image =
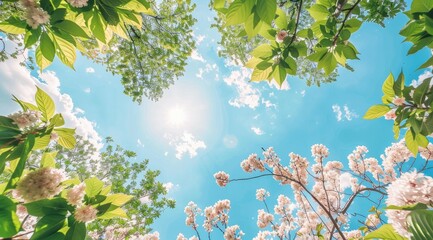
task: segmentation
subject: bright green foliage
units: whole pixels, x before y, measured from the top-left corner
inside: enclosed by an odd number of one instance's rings
[[[88,225],[87,229],[99,236],[104,234],[106,227],[113,226],[120,228],[131,228],[127,234],[142,234],[151,230],[150,226],[157,217],[167,208],[174,208],[175,201],[165,197],[167,191],[163,184],[157,180],[160,172],[155,170],[149,170],[147,167],[149,160],[139,161],[135,161],[136,153],[125,149],[118,145],[113,145],[113,141],[110,137],[106,139],[106,145],[103,151],[99,154],[92,144],[77,135],[77,143],[75,148],[71,149],[66,149],[58,145],[48,151],[49,152],[57,153],[56,159],[57,167],[64,169],[76,179],[69,181],[75,184],[79,184],[80,179],[90,183],[91,188],[85,190],[91,195],[99,191],[102,185],[99,180],[110,184],[111,191],[118,193],[107,197],[101,204],[104,205],[104,201],[112,201],[114,205],[123,205],[124,212],[114,212],[118,214],[125,214],[130,218],[128,219],[115,219],[107,220],[101,219]],[[40,154],[37,154],[29,160],[29,165],[39,165]],[[132,222],[129,219],[134,215],[137,222]],[[148,203],[144,205],[141,201],[146,198]],[[103,188],[102,192],[106,191],[109,188]],[[91,175],[97,177],[92,179]]]
[[[54,102],[49,95],[38,87],[35,97],[35,104],[22,101],[14,97],[15,101],[21,105],[23,111],[9,116],[0,116],[0,195],[0,238],[17,238],[24,236],[22,226],[28,217],[20,219],[17,214],[17,205],[21,204],[25,206],[29,215],[37,218],[30,240],[61,239],[85,240],[87,235],[87,224],[76,219],[78,208],[82,206],[88,206],[97,210],[96,217],[104,221],[116,218],[129,218],[121,207],[131,200],[132,196],[124,194],[110,194],[111,188],[96,178],[89,178],[84,180],[85,186],[85,194],[81,202],[71,202],[67,199],[68,193],[72,187],[81,183],[80,179],[72,179],[64,181],[61,185],[61,193],[51,197],[23,203],[23,200],[12,195],[13,191],[27,173],[40,168],[55,168],[57,152],[45,151],[50,143],[54,144],[51,139],[54,136],[58,136],[58,142],[59,146],[70,149],[74,148],[76,141],[74,136],[75,129],[59,128],[65,124],[62,114],[56,114]],[[35,150],[39,150],[38,160],[40,165],[31,164],[30,157]],[[24,124],[26,118],[32,124]]]
[[[50,15],[50,21],[34,29],[26,23],[25,9],[15,0],[0,3],[0,31],[19,44],[18,49],[9,55],[4,48],[4,41],[0,41],[0,62],[10,57],[15,58],[23,52],[22,45],[26,48],[35,47],[34,58],[41,71],[49,66],[57,56],[62,63],[74,69],[77,50],[96,62],[106,65],[107,70],[115,74],[121,75],[126,94],[132,97],[134,101],[141,102],[143,96],[153,100],[159,99],[167,88],[182,75],[186,65],[186,61],[195,45],[192,34],[192,27],[196,20],[192,16],[195,5],[188,1],[166,0],[156,2],[152,0],[123,0],[119,1],[107,0],[89,0],[87,6],[80,8],[73,7],[66,0],[40,0],[40,7]],[[28,63],[32,69],[33,58],[29,58],[24,64]],[[15,35],[22,35],[23,40]]]
[[[182,76],[186,65],[186,61],[195,47],[195,44],[192,33],[192,27],[196,20],[191,15],[196,6],[189,1],[163,0],[154,11],[156,15],[143,15],[142,21],[142,25],[126,26],[124,38],[118,37],[114,37],[110,43],[113,47],[102,50],[93,42],[86,45],[86,56],[93,59],[97,62],[106,65],[108,72],[122,76],[121,81],[124,87],[124,94],[131,96],[134,101],[141,102],[144,96],[152,100],[158,100],[162,95],[164,90],[168,88],[173,84],[175,80]]]
[[[319,0],[315,2],[302,0],[296,1],[235,0],[231,4],[224,1],[214,1],[213,6],[219,16],[216,26],[223,36],[221,42],[225,49],[220,54],[244,62],[248,53],[252,56],[245,66],[254,69],[250,80],[255,81],[270,80],[274,79],[280,85],[285,81],[287,75],[298,75],[302,78],[307,78],[307,84],[314,83],[318,85],[322,82],[332,82],[336,75],[335,71],[338,65],[353,70],[348,64],[348,60],[357,59],[359,53],[354,45],[349,40],[351,35],[358,30],[364,21],[373,21],[381,24],[385,18],[393,17],[404,8],[404,1],[333,1]],[[237,46],[235,45],[246,45],[247,47]],[[313,72],[307,73],[312,68]],[[241,38],[243,43],[239,44]],[[237,37],[238,41],[234,41]]]
[[[401,35],[405,37],[405,41],[413,43],[413,46],[409,49],[408,54],[412,54],[417,52],[425,47],[433,48],[433,17],[431,13],[433,10],[433,5],[432,1],[424,0],[416,0],[412,2],[411,9],[405,13],[409,18],[408,22],[400,32]],[[425,68],[433,65],[433,56],[420,66],[420,68]]]
[[[433,89],[431,85],[431,78],[427,78],[417,87],[404,85],[404,76],[402,72],[396,80],[391,73],[384,83],[382,88],[384,96],[382,98],[382,104],[372,106],[366,113],[364,117],[366,119],[373,119],[381,117],[388,113],[395,113],[394,125],[393,129],[395,133],[396,140],[399,136],[400,129],[407,129],[405,136],[406,145],[415,156],[418,152],[418,147],[426,147],[428,143],[427,135],[428,136],[433,133]],[[396,104],[395,99],[403,99],[404,102]]]
[[[410,230],[413,235],[413,239],[416,240],[429,239],[433,239],[433,211],[431,210],[413,210],[409,215],[407,219],[408,225]]]
[[[406,240],[406,238],[396,233],[391,224],[384,224],[378,229],[367,234],[364,239],[374,239],[393,240]]]

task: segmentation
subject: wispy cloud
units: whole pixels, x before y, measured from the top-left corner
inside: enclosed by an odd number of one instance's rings
[[[229,100],[229,104],[236,107],[240,108],[245,106],[253,109],[259,106],[261,94],[259,90],[251,85],[248,81],[251,71],[245,68],[240,69],[242,70],[236,71],[232,71],[229,77],[224,78],[224,82],[228,85],[236,88],[238,95],[236,98]]]
[[[84,91],[86,93],[90,93],[91,91],[91,89],[89,88],[85,88]]]
[[[200,149],[206,149],[206,145],[204,141],[196,139],[195,136],[188,132],[184,132],[180,137],[174,137],[170,135],[166,134],[165,136],[169,141],[169,145],[174,146],[176,153],[175,155],[177,159],[182,159],[185,154],[188,154],[190,158],[197,156],[198,152],[196,152]]]
[[[94,68],[90,67],[86,68],[85,72],[86,70],[86,73],[94,73],[95,72]]]
[[[137,146],[140,147],[144,147],[144,145],[140,139],[137,139]]]
[[[193,50],[192,50],[191,54],[191,58],[198,61],[203,62],[203,63],[206,62],[206,61],[200,53],[195,49]]]
[[[350,121],[354,119],[352,118],[357,118],[358,116],[354,111],[350,110],[348,106],[346,105],[343,106],[343,111],[340,105],[336,104],[335,103],[332,107],[332,109],[335,114],[337,121],[341,121],[345,120]]]
[[[262,135],[266,133],[261,129],[258,127],[251,127],[251,130],[257,135]]]

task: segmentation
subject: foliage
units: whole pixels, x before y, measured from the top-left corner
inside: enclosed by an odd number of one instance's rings
[[[14,98],[21,107],[22,111],[6,116],[0,116],[0,151],[1,179],[6,180],[0,183],[0,200],[1,204],[0,215],[2,220],[0,226],[0,237],[15,239],[31,235],[31,239],[85,239],[87,235],[87,222],[99,219],[127,218],[126,213],[121,207],[131,200],[132,196],[124,194],[111,194],[111,186],[106,186],[99,178],[91,177],[81,180],[74,178],[67,179],[63,171],[55,168],[55,160],[57,152],[49,152],[46,147],[53,141],[67,149],[72,149],[75,145],[74,129],[63,128],[64,120],[60,113],[55,114],[55,105],[52,99],[42,89],[38,88],[34,99],[37,105]],[[30,156],[36,149],[42,151],[38,165],[26,167],[27,161]],[[30,219],[34,220],[34,224],[29,225]]]
[[[328,1],[324,0],[312,1],[294,1],[236,0],[232,2],[223,0],[214,0],[212,6],[218,13],[218,19],[215,25],[223,36],[221,43],[224,49],[220,54],[242,61],[249,59],[245,66],[253,69],[251,80],[255,81],[270,80],[274,79],[280,85],[285,81],[287,75],[297,75],[302,78],[307,78],[307,85],[314,83],[318,85],[322,82],[329,82],[335,79],[337,66],[340,65],[348,69],[353,70],[346,61],[358,58],[359,53],[354,45],[349,41],[351,35],[359,29],[364,21],[371,21],[383,25],[383,21],[387,18],[393,17],[403,9],[405,5],[404,1]],[[309,69],[319,69],[309,73]]]
[[[113,192],[129,195],[133,198],[127,203],[123,207],[128,215],[129,219],[118,219],[104,220],[93,222],[88,225],[88,229],[92,231],[91,236],[95,239],[111,233],[119,238],[123,236],[132,236],[143,234],[151,230],[150,226],[157,217],[167,208],[174,208],[175,204],[174,200],[164,197],[167,192],[167,188],[160,182],[156,180],[160,173],[158,170],[151,170],[147,169],[149,160],[139,161],[135,161],[136,153],[132,151],[123,149],[120,145],[113,145],[113,139],[107,137],[104,150],[100,153],[94,147],[90,142],[77,135],[77,143],[74,149],[66,149],[57,145],[49,150],[57,152],[57,167],[63,169],[71,175],[79,179],[84,179],[94,176],[106,183],[110,185]],[[39,157],[32,158],[29,164],[37,164]]]
[[[0,60],[5,61],[9,56],[14,58],[25,53],[24,49],[35,49],[35,60],[41,71],[49,66],[56,56],[66,65],[73,69],[77,50],[95,61],[106,65],[107,70],[113,73],[121,75],[126,94],[132,97],[134,101],[141,102],[143,95],[155,101],[162,96],[163,90],[169,87],[174,81],[183,74],[186,60],[194,46],[194,42],[191,35],[191,28],[195,21],[191,14],[195,6],[188,1],[165,0],[157,4],[153,1],[139,0],[124,0],[120,1],[104,0],[24,0],[1,1],[0,6],[2,13],[0,20],[0,30],[10,39],[14,40],[18,45],[17,49],[11,53],[6,51],[5,41],[1,38]],[[159,63],[164,60],[164,64]]]

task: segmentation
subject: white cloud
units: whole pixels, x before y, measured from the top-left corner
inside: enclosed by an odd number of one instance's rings
[[[335,113],[337,121],[341,121],[345,119],[346,120],[350,121],[354,118],[357,118],[358,116],[355,112],[351,111],[347,105],[345,105],[343,106],[343,110],[342,112],[341,106],[337,105],[339,104],[334,104],[332,107],[334,113]],[[344,115],[343,116],[343,111],[344,111]]]
[[[163,185],[167,192],[168,193],[172,190],[179,188],[179,184],[176,184],[176,185],[171,182],[166,182],[168,183],[164,183]]]
[[[176,153],[175,155],[177,159],[182,159],[185,154],[188,154],[190,158],[197,156],[197,150],[202,149],[206,149],[206,144],[201,140],[196,140],[195,136],[188,132],[184,132],[181,137],[175,137],[168,135],[164,136],[169,140],[169,145],[174,146],[175,148]]]
[[[144,147],[144,145],[139,138],[138,140],[137,138],[137,146],[140,147]]]
[[[258,127],[251,127],[251,130],[257,135],[263,135],[265,132],[261,129]]]
[[[269,100],[265,100],[263,97],[262,99],[262,104],[264,104],[266,108],[272,108],[270,107],[276,108],[276,104],[274,104]]]
[[[284,81],[282,85],[280,86],[275,80],[271,80],[273,81],[268,82],[268,84],[271,88],[275,88],[281,90],[289,90],[290,88],[289,83],[288,85],[288,81]]]
[[[197,45],[200,45],[206,37],[203,35],[197,35],[196,37],[196,41]]]
[[[90,121],[85,117],[76,116],[85,112],[80,109],[75,107],[72,99],[69,94],[61,93],[60,88],[60,81],[54,72],[50,71],[46,71],[39,75],[39,80],[34,77],[30,74],[29,70],[19,64],[22,59],[18,58],[19,59],[10,59],[0,64],[0,96],[9,96],[12,94],[21,99],[30,102],[34,102],[34,95],[36,91],[35,85],[41,88],[51,96],[56,104],[57,112],[62,113],[66,123],[65,127],[69,127],[76,128],[76,133],[91,142],[98,150],[102,148],[102,139],[96,131],[95,129],[96,123]],[[12,111],[15,109],[10,109],[9,106],[0,107],[4,111]],[[9,48],[11,48],[11,42],[7,42]]]
[[[202,55],[195,49],[193,50],[192,50],[191,54],[191,58],[198,61],[203,62],[203,63],[207,61],[202,57]]]
[[[351,181],[352,177],[350,173],[346,172],[346,173],[341,174],[339,179],[340,181],[340,186],[343,191],[345,189],[351,187]]]
[[[216,72],[220,71],[219,70],[218,66],[216,64],[212,64],[212,65],[208,63],[206,64],[204,70],[203,68],[199,68],[198,73],[196,75],[198,78],[203,79],[203,74],[205,73],[209,73],[213,71]],[[217,75],[216,73],[216,78],[220,78]]]
[[[91,89],[89,88],[85,88],[84,91],[86,93],[90,93],[91,91]]]
[[[337,121],[341,121],[342,119],[342,114],[341,107],[338,105],[336,104],[332,106],[333,111],[336,115]]]
[[[306,93],[306,90],[302,90],[300,93],[302,97],[304,97]]]
[[[424,83],[424,80],[428,78],[433,77],[433,73],[431,71],[431,69],[429,70],[424,71],[424,73],[420,75],[419,76],[417,80],[412,80],[412,81],[411,85],[415,87],[419,86],[423,81]],[[431,87],[433,85],[433,81],[431,81],[430,84]]]
[[[224,78],[224,82],[230,86],[235,86],[238,94],[236,98],[229,100],[229,104],[238,108],[246,106],[253,109],[260,105],[260,100],[261,94],[258,89],[253,87],[248,81],[251,71],[245,68],[240,69],[242,70],[236,71],[232,71],[230,77]]]
[[[86,70],[86,73],[94,73],[95,72],[94,68],[90,67],[86,68],[85,72]]]
[[[232,135],[227,135],[225,136],[224,136],[223,140],[223,144],[228,148],[235,148],[237,146],[238,142],[238,140],[236,136]]]

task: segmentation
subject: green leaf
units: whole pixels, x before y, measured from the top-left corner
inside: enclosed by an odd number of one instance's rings
[[[45,152],[42,154],[41,163],[41,168],[44,167],[51,167],[55,168],[55,158],[58,152],[59,151],[55,151],[53,152]]]
[[[411,13],[426,13],[430,11],[433,7],[433,1],[429,0],[415,0],[412,2],[411,9]]]
[[[235,0],[230,5],[226,14],[226,23],[229,27],[229,25],[234,25],[243,23],[247,20],[250,15],[252,10],[255,3],[255,0]]]
[[[4,238],[8,238],[13,236],[18,233],[20,229],[20,225],[21,225],[18,217],[16,213],[16,206],[14,202],[7,197],[3,195],[0,195],[0,220],[1,218],[0,225],[0,237]]]
[[[258,64],[254,70],[253,70],[251,78],[251,81],[260,81],[269,79],[273,71],[272,67],[272,63],[267,62],[263,62],[259,64]],[[263,66],[263,69],[260,68]]]
[[[263,23],[260,18],[258,14],[254,12],[248,17],[245,23],[245,30],[249,38],[251,38],[258,34],[263,25]]]
[[[66,9],[64,8],[58,8],[51,14],[50,18],[50,22],[53,26],[54,25],[64,20],[66,15]]]
[[[21,133],[21,132],[18,127],[14,122],[13,119],[4,116],[0,116],[0,131],[10,130],[14,130],[17,134]],[[14,136],[16,135],[12,135],[12,137]],[[2,135],[3,137],[3,134]]]
[[[98,217],[98,219],[104,219],[121,218],[128,219],[128,217],[126,213],[123,209],[119,208],[116,209],[112,211],[107,212],[101,216]]]
[[[394,91],[396,96],[401,97],[403,96],[403,91],[405,82],[405,78],[403,72],[401,72],[398,77],[397,81],[394,83],[393,88]]]
[[[433,133],[433,114],[431,114],[425,119],[424,119],[421,125],[421,133],[425,136],[427,136]]]
[[[39,110],[42,114],[42,116],[44,121],[48,121],[54,114],[55,112],[55,106],[54,102],[50,96],[45,92],[38,87],[37,86],[37,91],[35,97],[36,102]]]
[[[122,6],[128,3],[129,2],[131,1],[129,0],[101,0],[104,4],[112,7],[117,7]]]
[[[433,65],[433,57],[430,57],[427,61],[422,64],[417,70],[424,68],[427,68]]]
[[[24,39],[25,48],[29,48],[33,45],[38,41],[40,36],[41,36],[41,27],[36,28],[38,29],[33,29],[26,31],[26,33]]]
[[[275,18],[275,14],[277,9],[277,5],[276,0],[257,0],[256,7],[256,11],[262,21],[266,23],[271,24],[273,19]]]
[[[417,87],[416,88],[413,95],[413,99],[416,104],[421,105],[422,105],[425,100],[426,94],[428,91],[430,87],[430,84],[431,78],[427,78]]]
[[[279,29],[286,29],[288,24],[288,20],[286,15],[284,11],[280,8],[277,8],[276,12],[277,16],[274,21],[276,25]]]
[[[94,177],[84,180],[86,187],[85,191],[87,196],[90,197],[94,197],[100,193],[104,185],[104,183],[100,180]]]
[[[217,10],[219,9],[223,9],[225,5],[225,0],[214,0],[213,7],[213,8]]]
[[[361,26],[362,25],[362,21],[361,21],[356,18],[352,18],[352,19],[347,20],[345,24],[345,29],[349,30],[352,33],[356,32]]]
[[[104,3],[98,1],[97,4],[102,15],[106,22],[110,25],[115,25],[119,24],[120,21],[119,16],[117,12],[114,8],[104,4]]]
[[[272,74],[275,81],[281,86],[285,80],[287,74],[284,67],[279,64],[280,65],[276,65],[274,69]]]
[[[383,116],[391,110],[391,108],[387,105],[383,104],[379,104],[373,106],[368,109],[363,118],[366,119],[373,119],[378,118]]]
[[[26,21],[24,20],[22,20],[16,17],[11,17],[1,22],[0,23],[0,31],[2,31],[6,33],[15,34],[21,34],[25,33],[27,25]]]
[[[411,151],[414,156],[417,156],[418,152],[418,143],[413,135],[412,131],[409,129],[408,129],[405,135],[405,140],[407,148]]]
[[[30,239],[31,240],[45,240],[55,234],[61,229],[64,227],[66,218],[64,215],[59,215],[55,214],[53,215],[47,215],[42,217],[37,223],[35,227],[35,231]]]
[[[55,56],[56,49],[52,40],[45,31],[41,35],[40,41],[40,45],[42,52],[42,54],[48,61],[52,62]]]
[[[407,218],[407,223],[409,227],[410,231],[413,235],[413,240],[433,239],[433,212],[430,210],[416,210],[411,212]]]
[[[390,205],[385,208],[387,210],[408,210],[412,211],[413,210],[426,209],[428,208],[426,204],[421,203],[418,203],[409,205],[401,206]]]
[[[426,148],[429,142],[427,138],[421,134],[416,134],[415,139],[417,143],[417,144],[419,147]]]
[[[85,223],[76,221],[74,221],[72,225],[69,229],[66,235],[65,240],[82,240],[86,239],[86,227]]]
[[[333,53],[327,52],[323,57],[318,63],[318,68],[323,68],[325,72],[326,75],[328,75],[332,73],[335,69],[337,66],[337,61]]]
[[[36,64],[40,67],[41,71],[43,70],[50,65],[51,65],[52,61],[50,61],[44,57],[42,53],[41,46],[38,46],[35,52]]]
[[[322,5],[318,4],[314,4],[308,9],[307,10],[311,16],[313,18],[317,21],[324,20],[326,20],[330,14],[330,13],[326,7]]]
[[[97,39],[103,43],[106,43],[105,31],[105,27],[99,14],[95,11],[93,14],[93,15],[90,20],[90,29],[93,34]]]
[[[387,78],[383,84],[382,87],[383,94],[387,97],[392,99],[393,98],[395,97],[395,93],[393,88],[394,84],[394,78],[392,74],[392,72]]]
[[[397,139],[399,138],[400,133],[400,129],[398,125],[393,125],[394,138]]]
[[[28,135],[24,142],[20,144],[17,148],[19,148],[21,154],[16,166],[10,178],[6,187],[6,190],[14,188],[21,177],[25,167],[26,162],[35,142],[35,138],[34,135]]]
[[[254,49],[251,53],[251,55],[257,58],[261,58],[263,59],[272,57],[274,55],[272,46],[268,44],[262,44]]]
[[[56,128],[58,129],[54,129],[54,132],[58,134],[59,138],[57,142],[62,146],[68,149],[72,149],[75,147],[76,141],[75,136],[74,138],[75,130],[76,129],[62,128]]]
[[[33,150],[37,150],[44,149],[49,145],[51,139],[50,138],[50,134],[46,134],[41,136],[35,137],[35,143],[33,149]]]
[[[68,33],[73,36],[85,38],[87,39],[90,38],[84,30],[79,25],[72,21],[68,20],[64,20],[54,25],[54,27],[56,27]]]
[[[63,126],[65,123],[63,116],[60,114],[55,114],[50,120],[50,125],[57,127]]]
[[[107,196],[107,198],[100,204],[102,205],[108,203],[110,203],[116,206],[122,207],[120,206],[122,206],[128,202],[133,198],[133,196],[119,193],[120,194],[114,194]]]
[[[403,237],[397,233],[396,232],[393,228],[391,224],[384,224],[378,229],[367,234],[364,239],[373,239],[392,240],[405,240],[407,239]]]
[[[74,69],[74,63],[76,59],[76,54],[75,47],[71,42],[64,38],[62,37],[65,36],[69,36],[67,35],[60,36],[55,34],[54,39],[57,50],[57,55],[62,62],[66,65],[73,69]]]
[[[63,198],[57,197],[59,198],[48,199],[44,199],[24,204],[25,205],[27,210],[30,215],[38,217],[42,217],[46,215],[61,215],[65,217],[68,211],[68,205],[65,199]]]

